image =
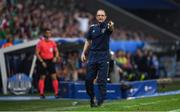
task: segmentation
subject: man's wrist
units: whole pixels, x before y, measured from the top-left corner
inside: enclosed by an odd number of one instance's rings
[[[86,53],[86,51],[84,51],[81,53],[85,55]]]
[[[56,55],[53,59],[53,60],[57,60],[58,58]]]

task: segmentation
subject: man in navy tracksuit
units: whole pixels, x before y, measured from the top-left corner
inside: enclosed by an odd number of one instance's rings
[[[86,35],[86,40],[83,51],[81,56],[81,60],[84,62],[88,59],[88,63],[86,79],[85,84],[87,93],[90,97],[90,106],[92,107],[101,106],[104,101],[106,94],[106,87],[108,71],[109,61],[109,44],[110,36],[114,28],[114,23],[111,21],[107,22],[106,19],[106,14],[104,10],[102,9],[100,9],[97,11],[96,18],[98,22],[99,23],[91,25],[89,30]],[[94,90],[94,86],[93,82],[96,77],[97,77],[98,89],[99,87],[100,94],[98,98],[96,103]],[[88,58],[87,57],[88,54]]]

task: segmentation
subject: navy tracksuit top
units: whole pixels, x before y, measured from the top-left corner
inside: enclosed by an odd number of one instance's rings
[[[89,30],[86,35],[86,37],[88,40],[92,40],[92,43],[89,54],[89,60],[90,62],[99,61],[107,61],[109,57],[109,48],[110,34],[112,33],[108,28],[107,22],[102,22],[104,23],[100,23],[91,25]]]

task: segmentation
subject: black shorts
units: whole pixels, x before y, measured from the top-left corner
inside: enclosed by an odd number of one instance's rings
[[[44,60],[44,61],[47,65],[46,69],[42,64],[42,62],[38,61],[37,62],[37,71],[39,75],[50,75],[54,73],[56,73],[55,68],[55,63],[51,60],[53,59],[49,60]]]

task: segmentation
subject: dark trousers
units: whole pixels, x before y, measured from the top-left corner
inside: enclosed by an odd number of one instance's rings
[[[90,53],[89,60],[87,68],[87,72],[85,84],[87,93],[90,97],[91,99],[95,96],[94,89],[94,85],[93,83],[95,78],[97,77],[97,82],[100,95],[97,98],[97,100],[104,100],[106,95],[106,88],[108,72],[109,66],[109,62],[106,55],[101,55],[101,56],[97,54]],[[95,58],[96,57],[98,58]]]

